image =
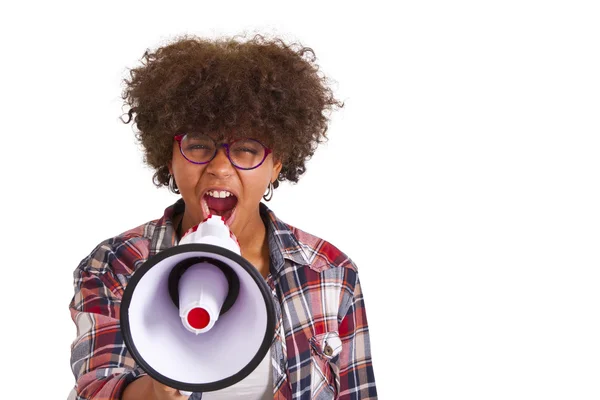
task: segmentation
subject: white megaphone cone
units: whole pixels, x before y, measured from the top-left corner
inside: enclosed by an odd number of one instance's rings
[[[235,384],[250,374],[260,363],[267,353],[273,338],[275,325],[273,294],[263,278],[253,265],[241,256],[238,242],[220,216],[209,216],[206,220],[186,233],[178,245],[165,250],[151,257],[135,271],[127,285],[122,299],[120,319],[123,338],[127,348],[135,360],[152,378],[185,394],[218,390]]]

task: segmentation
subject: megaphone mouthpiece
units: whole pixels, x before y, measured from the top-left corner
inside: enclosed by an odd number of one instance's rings
[[[200,243],[216,245],[230,250],[239,255],[241,254],[239,243],[237,239],[226,224],[223,217],[211,214],[201,223],[189,229],[183,236],[179,244]]]

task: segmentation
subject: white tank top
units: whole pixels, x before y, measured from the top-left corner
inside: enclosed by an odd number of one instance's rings
[[[233,399],[256,400],[273,400],[273,386],[271,362],[271,351],[269,350],[265,357],[255,370],[244,379],[233,385],[218,391],[206,392],[202,394],[202,400],[229,400]]]

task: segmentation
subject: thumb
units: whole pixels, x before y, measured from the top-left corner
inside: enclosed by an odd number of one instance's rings
[[[156,395],[158,399],[171,400],[183,400],[188,399],[192,392],[181,392],[177,389],[170,387],[159,382],[154,380],[153,384],[154,384],[153,388]]]

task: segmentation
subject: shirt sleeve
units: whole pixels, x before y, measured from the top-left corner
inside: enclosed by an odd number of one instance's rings
[[[76,382],[69,399],[82,400],[115,400],[120,399],[127,384],[144,374],[143,370],[136,364],[125,346],[121,333],[119,315],[123,287],[107,263],[103,261],[110,258],[93,254],[84,260],[74,274],[74,282],[75,294],[69,306],[72,318],[77,328],[77,335],[71,346],[71,366]]]
[[[377,395],[371,355],[369,333],[365,305],[358,274],[355,270],[354,288],[349,307],[339,327],[339,333],[342,344],[339,361],[339,400],[377,399]]]

